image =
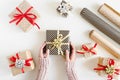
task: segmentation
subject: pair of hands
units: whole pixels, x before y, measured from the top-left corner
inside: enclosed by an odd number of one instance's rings
[[[68,53],[70,53],[67,49],[66,51],[65,56],[66,61],[69,62],[74,62],[75,60],[75,47],[71,44],[70,43],[71,48],[71,55]],[[46,45],[46,43],[45,43],[41,46],[40,51],[40,57],[41,59],[45,58],[49,58],[49,56],[50,50],[48,49],[44,54],[44,49]]]

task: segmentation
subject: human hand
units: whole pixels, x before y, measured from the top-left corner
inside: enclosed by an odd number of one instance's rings
[[[65,53],[66,57],[66,61],[69,62],[74,62],[76,58],[75,51],[75,47],[71,44],[70,43],[70,47],[71,51],[70,49],[71,53],[70,55],[70,53],[67,49],[66,51],[66,55]]]
[[[40,57],[41,59],[46,58],[50,57],[49,56],[49,50],[48,48],[45,52],[44,50],[46,46],[46,42],[45,44],[44,42],[40,49]]]
[[[39,61],[39,68],[38,75],[36,80],[45,80],[47,75],[49,65],[49,61],[48,56],[49,58],[49,50],[50,49],[46,50],[46,43],[44,42],[40,49],[39,58],[40,56]]]

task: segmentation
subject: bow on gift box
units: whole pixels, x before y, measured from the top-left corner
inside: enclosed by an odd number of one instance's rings
[[[97,53],[92,50],[95,49],[97,45],[97,43],[95,43],[95,45],[91,48],[89,49],[84,43],[82,46],[82,50],[78,50],[77,53],[81,54],[85,54],[86,52],[94,54],[95,54]]]
[[[108,79],[108,80],[112,80],[113,79],[113,75],[120,75],[120,69],[116,69],[115,66],[115,61],[113,59],[109,59],[108,61],[108,65],[104,65],[98,64],[99,67],[98,68],[94,68],[94,70],[101,71],[105,71],[106,74],[108,74],[108,77],[107,75]]]
[[[14,17],[14,19],[9,22],[11,23],[16,21],[16,25],[18,25],[23,18],[25,18],[34,26],[35,24],[38,28],[39,30],[40,28],[37,23],[35,23],[36,18],[37,20],[37,16],[32,13],[29,13],[29,11],[34,7],[30,7],[24,14],[17,6],[16,10],[20,13],[19,14],[15,14]]]
[[[10,61],[12,61],[14,63],[8,66],[10,67],[14,67],[15,65],[16,68],[20,68],[22,72],[23,74],[24,72],[24,67],[27,66],[31,66],[30,61],[34,60],[32,58],[25,60],[20,59],[19,55],[18,54],[17,52],[16,57],[14,56],[10,57]]]
[[[57,31],[57,38],[52,41],[54,42],[46,42],[46,44],[50,44],[51,45],[50,48],[51,50],[55,48],[57,48],[58,52],[58,55],[60,55],[64,56],[64,54],[62,50],[61,46],[65,45],[69,45],[69,43],[65,43],[63,42],[67,37],[68,39],[68,35],[64,37],[63,37],[62,33],[61,35],[59,31]]]

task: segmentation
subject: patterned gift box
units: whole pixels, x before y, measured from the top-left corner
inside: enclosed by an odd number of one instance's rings
[[[23,73],[33,70],[35,66],[34,65],[33,59],[30,51],[28,49],[27,51],[16,53],[16,54],[9,57],[8,56],[9,66],[11,69],[13,76]]]
[[[66,17],[68,16],[69,11],[72,11],[73,7],[71,6],[69,2],[67,2],[64,0],[62,0],[61,4],[57,7],[57,12],[63,16]]]
[[[53,55],[64,55],[66,50],[69,50],[69,31],[67,30],[47,30],[46,33],[46,40],[47,46],[46,44],[46,49],[50,49],[50,54]]]
[[[38,20],[39,16],[40,17],[37,11],[25,0],[23,0],[23,2],[17,7],[16,8],[12,13],[11,12],[9,16],[11,19],[10,23],[11,23],[15,22],[17,26],[21,27],[24,32],[28,31],[29,30],[35,25],[39,28],[39,27],[36,23],[35,21]]]
[[[98,60],[98,67],[93,69],[97,71],[96,72],[99,74],[97,75],[103,76],[107,76],[108,80],[114,80],[112,79],[118,80],[118,78],[120,74],[120,61],[118,60],[113,59],[109,58],[107,58],[99,57]]]

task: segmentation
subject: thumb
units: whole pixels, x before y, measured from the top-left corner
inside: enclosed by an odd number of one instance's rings
[[[66,55],[65,53],[66,57],[66,61],[67,61],[71,60],[69,58],[69,52],[70,51],[66,50]]]
[[[48,58],[49,56],[49,51],[50,53],[49,49],[47,49],[45,55],[44,53],[44,58]]]
[[[49,56],[50,51],[51,50],[47,49],[46,54],[46,58],[50,57]]]

